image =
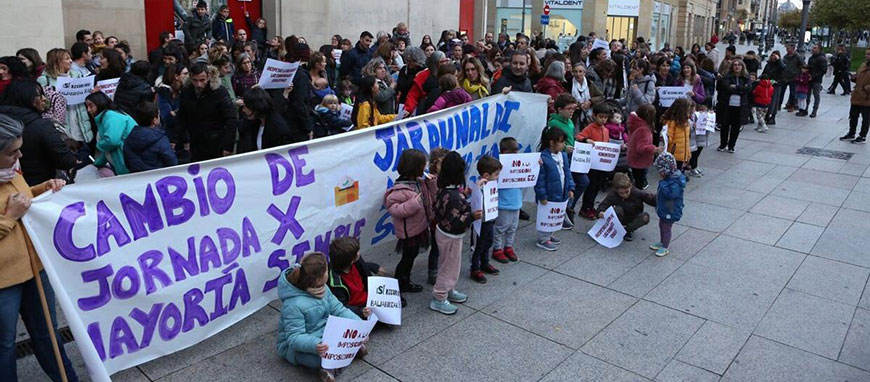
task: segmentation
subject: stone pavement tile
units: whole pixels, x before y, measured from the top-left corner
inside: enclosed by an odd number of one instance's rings
[[[703,168],[713,168],[721,170],[727,170],[740,163],[744,160],[728,153],[715,151],[715,145],[710,145],[707,150],[705,150],[701,157],[699,165]]]
[[[703,323],[702,319],[643,300],[636,304],[584,346],[581,351],[649,378],[655,377]]]
[[[366,361],[374,365],[381,365],[394,357],[407,351],[422,342],[475,313],[474,309],[457,304],[459,309],[455,315],[447,316],[430,310],[429,306],[432,296],[430,290],[419,293],[406,293],[405,297],[408,302],[408,306],[402,310],[402,326],[376,325],[368,344],[374,350],[366,357]]]
[[[19,381],[30,382],[50,382],[51,380],[42,370],[38,363],[35,356],[31,355],[22,359],[17,360],[17,375]],[[77,346],[77,342],[72,342],[64,345],[65,351],[73,366],[80,381],[85,382],[90,382],[92,379],[89,374],[83,358]],[[150,381],[137,367],[132,368],[120,371],[110,376],[113,382],[148,382]]]
[[[814,247],[811,254],[860,266],[870,268],[870,260],[865,243],[861,239],[870,229],[870,213],[862,212],[844,208],[839,210]]]
[[[197,362],[192,363],[180,370],[154,381],[165,382],[217,381],[231,382],[253,378],[257,381],[317,381],[317,371],[300,366],[294,366],[277,354],[275,350],[275,337],[277,332],[271,332],[223,352]],[[371,370],[372,366],[360,360],[356,360],[349,366],[343,369],[341,373],[341,378],[352,379]]]
[[[590,228],[593,222],[583,219],[577,218],[578,227],[571,231],[561,231],[554,234],[563,241],[558,250],[553,252],[546,252],[536,247],[536,231],[534,225],[521,229],[517,233],[517,239],[514,244],[514,249],[520,261],[528,263],[548,269],[553,269],[566,262],[574,258],[586,250],[596,245],[596,242],[586,234],[584,229],[579,225],[588,224]],[[493,262],[494,266],[499,267],[509,267],[510,264],[501,265],[497,262]]]
[[[708,267],[715,270],[756,277],[779,282],[783,287],[801,263],[805,255],[798,253],[736,238],[723,235],[716,238],[697,255],[691,259],[689,263]]]
[[[844,303],[853,306],[857,305],[861,297],[863,289],[867,282],[870,269],[859,267],[814,256],[807,256],[786,287],[812,295]]]
[[[637,297],[642,297],[648,293],[682,265],[684,261],[670,256],[659,258],[651,255],[635,267],[610,284],[609,283],[608,288]]]
[[[795,221],[824,227],[828,225],[839,209],[840,208],[828,205],[819,203],[810,203],[801,215]]]
[[[721,232],[725,230],[739,218],[745,212],[735,209],[722,207],[704,203],[688,201],[684,208],[682,218],[679,223],[686,226],[714,232]]]
[[[865,165],[870,165],[870,154],[863,152],[854,154],[848,162],[849,163]],[[866,177],[870,176],[870,168],[865,172],[863,176]]]
[[[852,191],[844,203],[842,207],[866,212],[870,212],[870,193],[866,192]]]
[[[590,356],[578,351],[550,372],[541,382],[573,382],[577,381],[590,382],[641,382],[649,380],[633,373]]]
[[[633,250],[627,250],[628,246],[609,249],[602,246],[596,246],[562,265],[555,271],[601,286],[606,286],[633,268],[646,258],[652,255],[652,251],[639,249]],[[639,242],[632,242],[635,246],[639,246]]]
[[[801,350],[756,336],[752,336],[721,380],[725,382],[766,381],[870,381],[870,374],[853,367]]]
[[[367,382],[397,382],[396,378],[393,378],[382,371],[377,369],[372,368],[358,377],[352,379],[352,381]],[[341,379],[343,379],[343,375]]]
[[[854,313],[855,307],[821,298],[786,288],[778,298],[755,330],[754,334],[832,359],[837,359],[839,352],[844,340]]]
[[[778,196],[768,195],[748,211],[750,212],[790,220],[794,220],[798,218],[810,204],[810,202]]]
[[[676,360],[673,360],[656,376],[655,381],[666,382],[716,382],[719,380],[719,376],[711,372]]]
[[[807,156],[795,154],[796,148],[789,153],[766,151],[756,153],[749,158],[750,160],[755,161],[780,165],[797,166],[801,166],[811,158]],[[791,145],[786,147],[792,147]]]
[[[831,205],[836,206],[840,206],[845,200],[850,192],[846,189],[829,187],[807,183],[800,182],[789,180],[785,180],[770,194],[786,197]]]
[[[775,246],[803,253],[809,253],[824,230],[825,228],[804,223],[794,222],[788,230],[779,240]]]
[[[870,178],[860,178],[853,189],[853,191],[857,191],[861,192],[870,193]]]
[[[837,172],[839,173],[849,175],[858,176],[862,176],[868,168],[868,166],[859,164],[851,163],[847,163]]]
[[[840,169],[847,163],[843,160],[831,159],[820,157],[815,157],[803,164],[802,168],[820,171],[839,173]]]
[[[748,210],[766,196],[761,193],[723,186],[716,183],[709,183],[685,194],[685,199],[725,207],[746,211]]]
[[[498,318],[573,349],[578,349],[596,334],[619,316],[636,302],[635,298],[595,285],[556,273],[550,272],[530,284],[522,290],[516,292],[510,297],[488,306],[484,311]]]
[[[870,340],[870,310],[860,309],[859,307],[856,311],[839,357],[839,361],[862,369],[870,371]]]
[[[792,181],[842,189],[851,190],[857,183],[859,177],[809,169],[800,168],[786,180]]]
[[[784,180],[770,177],[764,176],[746,187],[746,190],[751,191],[767,194],[771,192],[777,188]]]
[[[777,166],[773,164],[751,161],[742,161],[718,175],[711,183],[714,184],[743,189],[764,176],[768,172]]]
[[[281,314],[268,306],[261,309],[250,316],[207,339],[186,349],[173,353],[172,356],[159,358],[138,366],[150,379],[155,380],[194,364],[200,364],[203,360],[250,341],[261,336],[265,333],[274,331]],[[274,334],[271,340],[274,344]]]
[[[690,260],[647,295],[645,299],[701,317],[741,329],[751,328],[759,322],[784,286],[785,281],[779,282],[754,276],[719,270],[694,264]]]
[[[672,239],[670,249],[669,258],[674,258],[682,260],[686,260],[690,259],[697,254],[697,253],[719,235],[715,233],[695,228],[689,228],[682,234]]]
[[[445,330],[439,335],[432,338],[394,358],[379,368],[397,379],[403,381],[448,381],[461,380],[484,381],[520,381],[539,380],[573,353],[570,349],[482,313],[478,312]]]
[[[778,165],[772,169],[765,174],[765,178],[772,178],[784,180],[788,179],[788,178],[798,170],[798,167],[787,165]]]
[[[470,255],[463,254],[463,262],[460,276],[455,289],[467,294],[469,299],[464,305],[479,310],[497,301],[510,297],[547,272],[546,269],[523,262],[504,264],[493,262],[494,266],[500,270],[500,275],[487,275],[487,284],[478,283],[470,278]],[[550,252],[538,251],[541,252],[524,256],[547,256]]]
[[[741,332],[736,329],[708,320],[679,352],[675,358],[687,363],[722,375],[750,336],[748,332]]]
[[[862,308],[870,310],[870,281],[869,279],[866,285],[862,294],[862,297],[858,305],[861,309]]]
[[[793,221],[768,216],[751,213],[747,213],[730,226],[724,233],[733,236],[765,244],[772,245],[776,243],[788,229],[791,225]]]

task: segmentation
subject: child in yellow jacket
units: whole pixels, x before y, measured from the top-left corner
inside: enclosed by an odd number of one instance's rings
[[[679,169],[683,168],[685,163],[689,161],[691,157],[690,134],[690,118],[694,110],[694,102],[688,98],[676,99],[664,115],[663,120],[667,127],[668,142],[666,149],[675,157]]]
[[[357,130],[391,122],[396,118],[396,114],[380,114],[375,101],[375,98],[379,91],[379,86],[373,77],[364,77],[360,80],[359,87],[359,92],[357,96],[351,119],[355,125],[354,130]]]

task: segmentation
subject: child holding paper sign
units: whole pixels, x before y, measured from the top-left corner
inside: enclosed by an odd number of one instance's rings
[[[494,225],[493,246],[492,258],[501,263],[516,262],[518,258],[515,253],[513,247],[514,240],[519,220],[519,213],[523,203],[523,194],[521,188],[511,188],[503,189],[499,188],[499,211]],[[515,154],[519,152],[519,145],[515,138],[511,137],[506,137],[501,140],[499,144],[499,152],[502,154]]]
[[[499,270],[490,264],[488,255],[493,243],[493,239],[495,220],[480,222],[480,228],[479,239],[474,249],[471,259],[471,278],[478,283],[486,283],[486,278],[483,273],[494,275],[499,275]],[[479,184],[483,185],[492,181],[497,181],[500,172],[502,168],[501,162],[491,156],[485,155],[478,160],[477,169],[480,176]]]
[[[619,220],[624,226],[626,233],[623,239],[627,241],[633,241],[632,232],[649,223],[649,214],[644,211],[644,203],[654,207],[656,206],[656,195],[642,191],[633,187],[630,178],[624,173],[615,173],[613,181],[613,190],[606,195],[597,208],[598,218],[603,218],[607,209],[612,206]]]
[[[611,112],[610,106],[604,103],[600,103],[593,106],[593,113],[594,121],[588,125],[578,134],[575,137],[577,141],[593,144],[596,142],[610,142],[609,130],[605,126],[610,116]],[[581,207],[580,215],[587,219],[593,220],[597,219],[594,210],[594,205],[595,199],[606,177],[607,173],[599,170],[590,170],[588,176],[589,180],[589,184],[583,195]]]
[[[278,279],[278,295],[282,301],[281,316],[279,321],[276,351],[291,364],[319,370],[321,381],[335,381],[335,370],[321,369],[321,356],[328,351],[328,346],[322,343],[323,332],[330,315],[357,320],[361,319],[340,302],[326,286],[328,275],[327,259],[324,254],[315,252],[305,255],[302,260],[283,271]],[[357,354],[361,357],[368,353],[364,346]]]
[[[668,248],[670,243],[673,224],[681,219],[683,207],[683,193],[686,183],[686,178],[678,168],[677,163],[673,156],[668,152],[663,153],[655,160],[654,165],[662,178],[659,182],[656,203],[656,211],[659,218],[660,237],[661,241],[651,245],[650,249],[656,250],[655,255],[659,257],[665,256],[669,254]]]
[[[330,244],[329,253],[330,270],[327,285],[332,293],[344,306],[352,311],[361,318],[367,318],[371,312],[366,306],[368,294],[368,278],[375,274],[384,273],[378,264],[365,262],[359,253],[360,247],[358,239],[347,236],[334,239]]]
[[[537,202],[541,205],[546,205],[549,201],[561,203],[573,197],[574,185],[570,170],[570,163],[567,154],[563,152],[567,135],[560,128],[548,128],[543,133],[540,145],[542,163],[538,179],[534,188]],[[551,232],[538,231],[536,246],[547,251],[556,251],[561,240],[551,235]],[[563,225],[571,223],[566,219]]]

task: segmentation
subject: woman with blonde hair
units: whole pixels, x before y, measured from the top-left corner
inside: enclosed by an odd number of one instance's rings
[[[490,82],[487,76],[484,68],[480,60],[475,57],[468,57],[461,62],[461,70],[458,74],[459,85],[471,96],[473,100],[484,98],[490,95]]]
[[[71,70],[72,64],[71,54],[68,50],[61,48],[55,48],[48,52],[46,58],[46,67],[42,74],[36,81],[44,88],[51,91],[56,91],[56,85],[58,77],[67,77],[80,78],[80,73]],[[67,135],[80,144],[90,144],[94,139],[94,134],[90,122],[85,105],[81,104],[67,106],[66,120],[64,122],[64,129]]]

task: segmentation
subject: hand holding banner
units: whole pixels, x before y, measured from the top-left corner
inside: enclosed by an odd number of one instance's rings
[[[259,80],[258,85],[263,89],[282,89],[286,88],[291,84],[300,65],[300,62],[288,63],[268,58]]]
[[[602,142],[595,142],[592,151],[592,158],[591,169],[608,172],[613,171],[616,167],[621,149],[621,145],[619,144]]]
[[[540,168],[540,153],[527,153],[523,154],[502,154],[498,157],[503,167],[498,182],[498,187],[502,189],[515,188],[523,188],[532,187],[536,184]]]
[[[626,233],[625,229],[619,220],[612,205],[604,212],[604,218],[598,219],[596,223],[587,233],[598,243],[608,248],[613,248],[621,244]]]
[[[397,279],[393,278],[374,276],[368,277],[368,290],[366,307],[370,308],[376,319],[384,323],[392,325],[401,325],[401,298],[399,292],[399,287]]]
[[[536,228],[538,231],[545,232],[553,232],[561,230],[565,218],[566,212],[567,201],[562,202],[549,202],[546,204],[537,204]]]
[[[588,173],[591,168],[592,162],[592,155],[593,145],[585,143],[575,142],[574,148],[572,156],[572,161],[570,171],[576,173]]]
[[[325,326],[321,342],[329,347],[326,354],[321,357],[321,367],[325,369],[336,369],[345,367],[351,364],[360,348],[367,342],[370,332],[379,319],[373,314],[368,320],[364,320],[349,319],[330,315]]]
[[[94,87],[94,75],[83,78],[63,77],[57,77],[56,89],[66,100],[68,106],[76,105],[84,103],[87,96],[90,94]]]

